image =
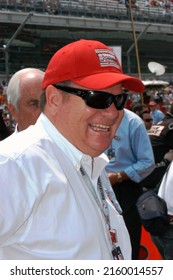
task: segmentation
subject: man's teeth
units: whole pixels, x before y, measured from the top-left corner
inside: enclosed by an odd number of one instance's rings
[[[90,124],[90,126],[93,130],[98,131],[105,131],[105,132],[110,130],[110,126],[103,125],[99,124]]]

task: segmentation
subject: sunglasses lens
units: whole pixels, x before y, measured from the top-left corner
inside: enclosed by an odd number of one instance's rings
[[[112,95],[110,95],[107,93],[102,92],[90,91],[86,96],[86,97],[85,101],[87,105],[93,108],[98,109],[103,109],[107,108],[112,104],[113,100]]]
[[[118,94],[120,95],[116,95],[114,101],[115,106],[117,110],[122,110],[124,108],[127,98],[128,95],[126,94]]]
[[[152,119],[144,119],[145,122],[152,122]]]
[[[111,94],[103,92],[91,91],[86,96],[86,97],[85,101],[87,105],[93,108],[98,109],[104,109],[108,108],[114,101],[115,106],[117,110],[121,110],[124,108],[127,98],[127,94],[123,94],[115,95],[115,96]]]

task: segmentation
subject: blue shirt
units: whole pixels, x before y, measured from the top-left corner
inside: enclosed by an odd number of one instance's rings
[[[106,173],[111,173],[123,171],[127,174],[129,178],[135,182],[139,182],[147,176],[152,172],[155,166],[154,157],[152,148],[149,137],[148,137],[146,129],[141,118],[131,111],[124,108],[124,115],[117,131],[116,130],[116,135],[112,141],[112,145],[104,152],[109,156],[110,161],[106,168]]]

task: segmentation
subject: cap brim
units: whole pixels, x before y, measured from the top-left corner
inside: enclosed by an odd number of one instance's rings
[[[145,88],[145,87],[141,80],[137,78],[129,76],[124,74],[112,73],[107,73],[103,72],[105,73],[100,73],[87,76],[75,79],[71,79],[73,82],[81,86],[91,89],[100,90],[111,87],[112,86],[117,84],[122,83],[122,87],[126,89],[127,90],[135,92],[140,93],[144,92]]]

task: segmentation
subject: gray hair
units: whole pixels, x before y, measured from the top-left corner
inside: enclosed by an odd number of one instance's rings
[[[46,89],[42,91],[40,98],[40,106],[41,112],[44,112],[45,106],[47,102],[46,97]],[[56,85],[66,86],[70,86],[71,85],[71,81],[69,80],[61,82],[60,82]]]
[[[8,84],[7,89],[7,99],[8,103],[11,103],[15,108],[16,110],[20,109],[18,107],[18,102],[21,96],[21,91],[20,82],[22,78],[23,75],[27,75],[29,73],[33,73],[31,72],[37,73],[41,73],[41,74],[45,73],[41,70],[36,68],[25,68],[16,72],[11,78]]]

